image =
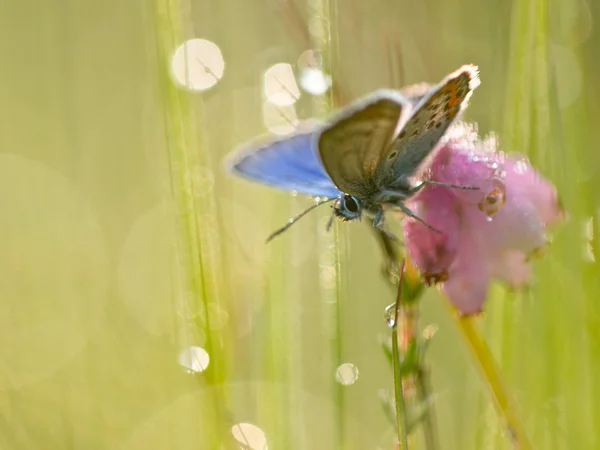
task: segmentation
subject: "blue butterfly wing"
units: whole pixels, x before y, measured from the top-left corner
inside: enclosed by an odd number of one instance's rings
[[[316,151],[316,137],[321,128],[312,126],[310,131],[298,132],[275,140],[271,137],[266,140],[264,138],[244,144],[232,153],[226,161],[226,165],[232,172],[245,178],[278,188],[298,192],[312,196],[327,197],[336,197],[341,194],[325,171]]]

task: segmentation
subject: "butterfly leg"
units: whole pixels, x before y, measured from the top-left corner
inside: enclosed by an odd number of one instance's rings
[[[438,186],[456,189],[469,190],[478,190],[478,187],[470,186],[462,186],[451,184],[440,182],[432,181],[426,180],[428,181],[423,181],[418,185],[414,187],[409,190],[410,194],[414,194],[420,190],[426,185]]]
[[[373,222],[373,226],[378,230],[382,232],[387,237],[395,242],[399,242],[398,238],[390,232],[383,228],[384,222],[384,215],[383,208],[380,207],[377,211],[374,218]]]
[[[399,201],[395,204],[397,204],[404,214],[416,220],[421,223],[428,228],[433,231],[441,234],[441,231],[438,230],[427,223],[422,219],[414,214],[403,202]]]

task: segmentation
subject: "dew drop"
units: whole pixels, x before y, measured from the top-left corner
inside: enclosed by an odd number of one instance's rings
[[[331,84],[331,77],[322,72],[320,69],[314,68],[307,68],[302,70],[299,77],[299,83],[304,90],[312,95],[321,95],[327,91]]]
[[[303,52],[299,57],[297,63],[299,69],[316,68],[320,67],[322,63],[322,58],[319,51],[310,49]]]
[[[242,445],[241,449],[254,450],[268,450],[266,435],[263,430],[255,425],[248,423],[240,423],[235,425],[230,429],[235,439]]]
[[[204,371],[208,367],[210,359],[208,353],[203,348],[195,346],[191,346],[184,349],[180,352],[178,359],[179,364],[191,372],[199,373]]]
[[[278,106],[291,106],[300,98],[300,92],[297,85],[293,70],[291,65],[287,63],[278,63],[266,70],[263,79],[263,86],[264,94],[268,102]]]
[[[299,123],[299,122],[294,104],[281,106],[267,101],[263,103],[263,122],[270,132],[279,135],[286,135],[295,131]]]
[[[392,303],[385,308],[384,318],[386,323],[390,328],[394,327],[395,323],[395,308],[396,304]]]
[[[489,216],[487,216],[486,219],[487,222],[492,222],[493,220],[493,218]]]
[[[219,47],[213,42],[203,39],[192,39],[185,42],[176,49],[171,59],[171,73],[177,83],[186,88],[195,91],[203,91],[211,88],[220,80],[223,75],[225,63]]]
[[[336,374],[336,378],[339,383],[343,385],[350,385],[354,383],[358,379],[359,373],[358,368],[354,364],[348,363],[344,363],[337,368]]]

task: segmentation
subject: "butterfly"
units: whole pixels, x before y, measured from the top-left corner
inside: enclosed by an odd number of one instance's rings
[[[403,203],[425,185],[432,184],[461,189],[476,189],[468,186],[455,186],[428,180],[415,185],[412,179],[435,149],[447,130],[452,125],[466,105],[475,88],[479,85],[478,68],[473,65],[464,65],[435,85],[420,84],[401,90],[381,89],[356,100],[339,111],[323,122],[312,120],[302,123],[293,134],[277,139],[261,138],[242,145],[232,152],[226,161],[227,168],[239,176],[268,185],[321,198],[315,204],[292,219],[284,226],[272,234],[267,240],[279,235],[311,210],[324,203],[333,201],[333,213],[328,228],[335,216],[346,221],[360,219],[364,213],[372,218],[374,227],[389,235],[384,228],[384,207],[394,207],[433,230]]]

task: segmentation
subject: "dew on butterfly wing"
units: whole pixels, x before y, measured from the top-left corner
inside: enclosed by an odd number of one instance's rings
[[[243,446],[239,448],[249,450],[268,450],[267,440],[265,432],[257,426],[249,423],[239,423],[231,427],[231,432],[234,438]]]
[[[204,371],[208,367],[210,359],[208,353],[203,348],[196,346],[191,346],[181,350],[178,357],[178,361],[181,366],[185,368],[191,373],[199,373]]]
[[[358,378],[359,374],[358,368],[354,364],[350,363],[344,363],[339,366],[336,371],[336,380],[341,384],[346,386],[355,383]]]
[[[220,80],[223,75],[225,65],[221,51],[215,43],[204,39],[191,39],[186,41],[177,48],[171,58],[171,75],[178,84],[190,90],[197,91],[203,91],[211,88]]]
[[[264,95],[268,102],[278,106],[289,106],[294,104],[301,96],[291,65],[287,63],[277,63],[267,69],[263,77],[263,89]]]
[[[395,317],[396,303],[392,303],[385,308],[384,318],[386,323],[390,328],[394,327],[395,323]]]

